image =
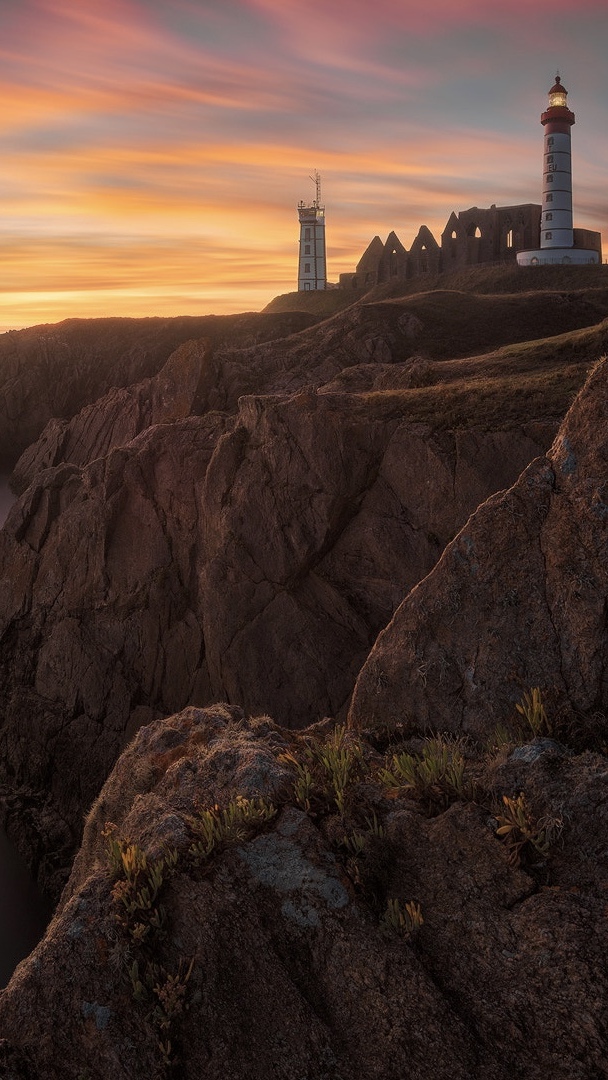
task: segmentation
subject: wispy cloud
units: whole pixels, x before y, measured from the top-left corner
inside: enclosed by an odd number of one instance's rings
[[[575,132],[575,202],[580,223],[608,231],[608,216],[604,196],[608,154],[596,132],[605,126],[606,100],[603,48],[608,22],[605,0],[579,0],[574,13],[570,0],[514,0],[507,6],[483,0],[437,0],[432,6],[421,0],[339,0],[331,5],[309,0],[103,0],[5,0],[0,7],[0,325],[17,325],[72,314],[150,314],[154,311],[252,308],[294,287],[297,240],[296,202],[310,193],[310,170],[321,169],[327,210],[330,276],[352,268],[372,235],[396,230],[408,244],[423,222],[438,235],[453,208],[539,200],[541,135],[538,119],[556,63],[563,66],[577,116]]]

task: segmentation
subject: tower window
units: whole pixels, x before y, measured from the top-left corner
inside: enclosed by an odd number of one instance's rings
[[[552,163],[554,160],[554,156],[553,154],[549,154],[547,157],[547,161],[548,163]]]
[[[512,248],[513,246],[513,230],[509,229],[506,235],[506,244],[508,248]]]
[[[545,239],[552,239],[552,232],[548,231],[550,232],[545,232]]]
[[[310,263],[305,263],[304,268],[304,272],[306,273],[310,273]]]
[[[308,255],[310,254],[310,244],[306,244],[305,247],[305,254]]]
[[[549,136],[547,140],[547,144],[548,148],[550,146],[551,148],[554,144],[554,138],[553,136]]]
[[[554,177],[550,174],[548,174],[546,178],[547,183],[553,183],[554,179]]]
[[[552,220],[552,212],[547,212],[545,216],[547,221]]]
[[[310,227],[306,227],[308,228],[305,228],[305,233],[304,237],[306,241],[311,239],[311,231]]]
[[[548,193],[546,196],[546,201],[549,202],[553,201],[553,193]]]

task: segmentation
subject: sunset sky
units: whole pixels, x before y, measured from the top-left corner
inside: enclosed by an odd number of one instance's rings
[[[276,295],[296,288],[298,239],[297,202],[315,196],[310,174],[319,169],[326,212],[329,280],[353,268],[372,236],[395,230],[408,248],[422,223],[438,238],[452,210],[540,201],[542,150],[540,115],[558,68],[577,119],[573,132],[574,225],[602,230],[608,257],[608,3],[602,0],[305,0],[0,0],[0,330],[75,316],[206,314],[260,309]]]

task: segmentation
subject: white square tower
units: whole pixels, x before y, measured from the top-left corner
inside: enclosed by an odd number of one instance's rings
[[[298,291],[322,290],[326,289],[325,207],[321,205],[321,184],[319,172],[315,172],[314,180],[316,187],[316,197],[312,205],[307,205],[303,202],[298,203],[298,212],[300,228],[298,278]]]

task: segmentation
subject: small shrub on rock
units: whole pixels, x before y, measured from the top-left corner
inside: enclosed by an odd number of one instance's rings
[[[380,929],[387,935],[395,934],[403,938],[408,939],[423,925],[424,921],[420,904],[413,901],[408,902],[402,907],[398,898],[392,898],[388,900],[386,909],[380,921]]]
[[[268,800],[260,797],[249,799],[237,795],[223,810],[217,804],[210,808],[203,808],[190,823],[196,838],[189,850],[189,854],[196,865],[200,864],[227,847],[244,842],[256,833],[276,816],[277,808]]]
[[[548,855],[552,844],[559,834],[562,826],[561,821],[539,822],[534,821],[526,801],[523,791],[517,797],[502,796],[503,807],[496,817],[498,824],[495,834],[506,841],[509,852],[509,862],[515,866],[519,866],[526,848],[544,857]]]
[[[520,703],[516,704],[517,711],[523,718],[535,737],[550,737],[553,733],[552,725],[548,718],[539,687],[535,687],[525,693]]]
[[[444,807],[454,799],[467,798],[469,793],[465,775],[466,762],[458,744],[437,736],[426,741],[421,754],[416,755],[405,752],[394,754],[388,767],[379,770],[378,779],[390,797],[399,797],[404,794],[409,794],[421,801],[428,803],[430,807]]]
[[[342,726],[337,726],[330,736],[322,743],[310,741],[305,746],[302,759],[291,753],[282,754],[279,760],[291,767],[294,773],[293,790],[294,800],[307,814],[317,809],[334,808],[342,817],[346,812],[348,798],[354,788],[364,775],[365,765],[361,742]]]

